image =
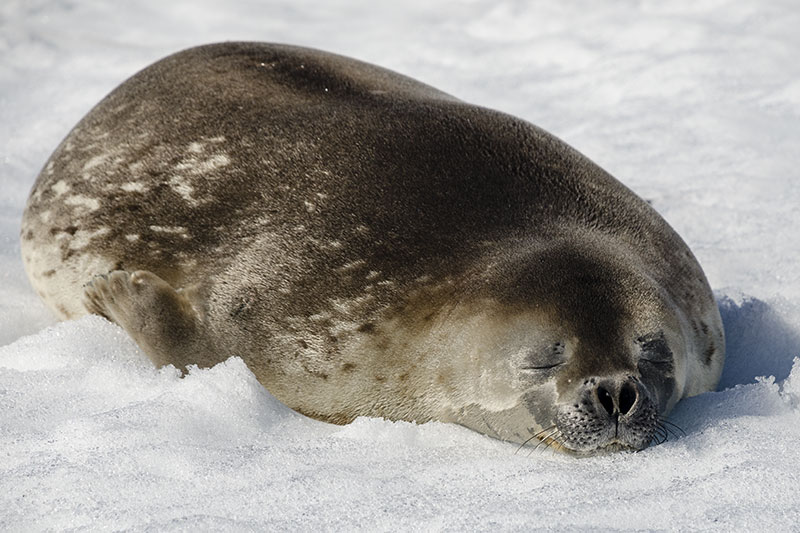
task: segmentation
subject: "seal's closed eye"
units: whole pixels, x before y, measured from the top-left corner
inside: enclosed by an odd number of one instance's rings
[[[566,363],[565,348],[564,342],[557,342],[542,348],[532,348],[527,351],[523,362],[520,368],[523,370],[550,370]]]

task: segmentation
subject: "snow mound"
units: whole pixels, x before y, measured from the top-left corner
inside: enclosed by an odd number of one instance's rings
[[[119,328],[95,316],[54,326],[0,349],[0,399],[2,403],[0,529],[126,528],[163,530],[344,529],[390,530],[419,528],[458,530],[480,527],[515,529],[535,524],[556,524],[568,528],[607,528],[658,529],[668,522],[676,528],[693,528],[699,523],[728,527],[780,526],[798,518],[796,472],[791,466],[800,460],[799,362],[782,384],[771,377],[682,401],[669,419],[677,428],[668,442],[641,452],[577,459],[540,447],[519,448],[450,424],[418,424],[363,418],[343,427],[315,422],[286,408],[263,388],[239,358],[232,358],[209,369],[193,369],[184,377],[173,367],[156,369]]]

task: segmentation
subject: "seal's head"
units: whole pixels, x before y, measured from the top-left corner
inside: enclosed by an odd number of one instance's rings
[[[684,394],[687,352],[692,349],[684,327],[681,312],[667,292],[633,260],[618,259],[619,254],[595,253],[585,247],[554,244],[485,269],[481,280],[475,279],[475,301],[461,305],[481,315],[480,320],[458,319],[470,328],[459,332],[459,340],[450,339],[451,346],[472,346],[480,375],[472,376],[470,383],[481,383],[481,394],[473,390],[463,396],[482,400],[460,407],[455,418],[463,424],[498,438],[519,442],[537,442],[538,438],[552,447],[581,455],[620,450],[642,450],[663,432],[661,419]]]

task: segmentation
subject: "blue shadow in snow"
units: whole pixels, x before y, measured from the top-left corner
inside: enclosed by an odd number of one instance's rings
[[[794,357],[800,357],[800,332],[791,326],[766,302],[753,298],[745,298],[739,303],[723,295],[717,302],[722,319],[726,338],[726,360],[719,385],[717,390],[723,390],[739,384],[755,383],[755,377],[772,375],[779,381],[784,379],[790,374]]]

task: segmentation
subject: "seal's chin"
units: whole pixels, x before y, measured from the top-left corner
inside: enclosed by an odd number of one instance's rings
[[[577,457],[589,457],[613,454],[624,452],[638,452],[649,446],[640,447],[635,446],[616,440],[604,444],[592,449],[573,449],[564,443],[554,439],[547,439],[542,442],[550,449],[553,449],[563,453]]]
[[[635,452],[640,451],[645,448],[636,447],[619,441],[613,441],[609,443],[598,447],[593,450],[583,451],[574,451],[573,453],[578,456],[593,456],[604,455],[621,452]]]
[[[623,451],[640,451],[648,447],[654,439],[657,423],[655,414],[649,414],[630,420],[615,422],[595,419],[579,424],[557,424],[558,429],[551,447],[559,447],[570,453],[581,456],[598,455]]]

